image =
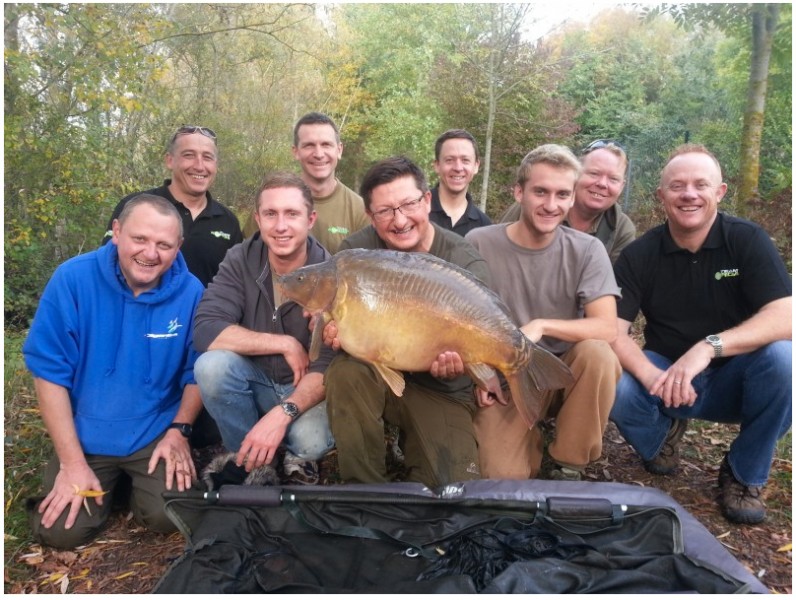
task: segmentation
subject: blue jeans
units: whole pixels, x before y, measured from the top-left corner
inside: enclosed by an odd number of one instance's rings
[[[292,384],[280,384],[272,381],[247,357],[225,350],[216,350],[203,353],[197,360],[194,367],[195,378],[200,389],[204,405],[218,425],[225,448],[236,453],[240,448],[244,438],[262,416],[291,395],[295,389]],[[289,426],[283,444],[293,455],[306,460],[318,460],[334,447],[334,441],[329,424],[325,400],[301,415]]]
[[[660,452],[673,419],[688,419],[695,418],[722,423],[741,423],[740,432],[729,448],[728,462],[736,479],[747,486],[763,486],[767,480],[777,441],[791,427],[792,403],[792,341],[778,341],[747,354],[735,356],[718,368],[707,368],[691,382],[697,393],[697,399],[693,406],[666,409],[659,397],[653,396],[630,374],[624,372],[617,387],[616,398],[610,416],[624,437],[644,460],[650,460]],[[661,369],[668,369],[672,362],[660,355],[645,349],[646,357]]]

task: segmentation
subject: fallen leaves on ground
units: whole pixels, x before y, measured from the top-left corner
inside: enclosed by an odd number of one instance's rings
[[[766,489],[768,516],[764,523],[752,526],[731,525],[721,516],[715,501],[717,472],[723,455],[738,432],[737,426],[707,425],[697,430],[689,429],[681,449],[682,462],[675,475],[666,477],[651,475],[642,468],[641,462],[610,423],[605,438],[604,456],[589,467],[585,475],[588,481],[613,481],[658,488],[667,493],[695,517],[753,574],[774,593],[792,594],[791,487],[780,483],[781,479],[772,477]],[[70,551],[58,551],[34,544],[14,559],[18,564],[27,565],[26,569],[14,569],[12,575],[5,573],[6,593],[150,593],[172,562],[182,554],[186,543],[179,534],[166,535],[149,532],[139,526],[125,512],[112,515],[108,529],[92,544]],[[336,484],[335,462],[320,464],[322,481]],[[772,471],[791,471],[792,465],[788,457],[775,459]],[[19,572],[27,572],[27,579],[18,578]]]

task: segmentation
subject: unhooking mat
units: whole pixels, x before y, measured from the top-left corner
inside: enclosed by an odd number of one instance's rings
[[[405,484],[274,487],[225,486],[218,492],[171,499],[166,509],[187,540],[186,550],[159,582],[155,593],[716,593],[767,592],[766,588],[746,571],[694,517],[660,491],[620,484],[571,482],[482,480],[450,485],[435,492],[419,484]]]

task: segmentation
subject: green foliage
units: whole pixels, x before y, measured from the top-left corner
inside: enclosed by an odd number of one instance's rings
[[[111,210],[123,195],[159,184],[165,174],[162,155],[171,131],[188,122],[212,127],[219,135],[220,161],[213,194],[241,215],[248,210],[252,194],[265,172],[277,169],[297,170],[291,151],[293,122],[308,110],[329,113],[340,126],[345,149],[337,176],[354,189],[371,162],[392,154],[407,154],[423,167],[433,185],[433,143],[448,128],[466,128],[477,138],[484,161],[471,189],[478,199],[486,172],[487,139],[492,140],[486,196],[488,213],[497,217],[510,201],[516,166],[530,149],[544,142],[564,143],[576,149],[599,137],[619,138],[628,147],[632,161],[630,184],[631,208],[654,214],[653,194],[660,166],[669,151],[686,138],[706,144],[720,157],[732,189],[739,171],[738,154],[750,51],[747,31],[738,18],[749,5],[684,5],[662,18],[643,20],[639,11],[618,8],[602,13],[588,25],[568,25],[562,32],[533,44],[522,36],[522,18],[533,18],[537,5],[493,4],[5,4],[4,145],[5,316],[8,327],[26,328],[44,285],[57,264],[98,245]],[[759,189],[765,198],[787,198],[792,179],[792,49],[791,5],[782,5],[771,62]],[[691,30],[677,27],[678,11],[689,15]]]
[[[25,505],[27,499],[39,493],[43,467],[52,452],[52,447],[41,420],[34,395],[31,376],[24,366],[21,351],[24,336],[19,334],[11,335],[6,334],[4,338],[4,406],[5,423],[4,456],[4,506],[5,568],[7,574],[24,569],[16,561],[17,555],[32,542]]]

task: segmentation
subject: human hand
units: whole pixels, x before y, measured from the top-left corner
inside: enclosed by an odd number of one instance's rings
[[[264,415],[246,435],[236,456],[236,465],[245,467],[246,471],[249,472],[265,464],[270,464],[276,456],[277,449],[281,443],[292,420],[283,410],[280,406],[276,406]]]
[[[284,348],[282,352],[283,356],[293,372],[293,385],[297,386],[302,377],[308,372],[309,362],[309,357],[307,352],[297,339],[289,335],[284,335]]]
[[[543,321],[540,319],[534,319],[522,327],[520,329],[527,338],[534,343],[538,343],[543,336],[544,333],[543,328]]]
[[[188,441],[177,429],[169,429],[155,448],[148,464],[148,474],[153,474],[160,459],[164,459],[166,472],[165,479],[166,490],[171,490],[173,483],[177,482],[177,489],[181,492],[191,488],[192,479],[197,479],[197,474],[193,461]]]
[[[42,516],[41,523],[44,528],[50,528],[58,519],[64,510],[68,508],[68,513],[64,525],[65,529],[69,529],[74,525],[82,505],[91,500],[80,493],[92,491],[100,494],[93,498],[97,505],[103,505],[101,484],[93,471],[84,461],[81,465],[69,466],[62,464],[51,491],[47,495],[40,505],[38,511]]]
[[[682,406],[693,406],[697,398],[697,394],[692,384],[694,378],[708,366],[713,356],[713,349],[707,344],[700,342],[694,346],[667,369],[661,373],[649,388],[649,392],[660,397],[666,407],[676,408]]]
[[[465,371],[464,365],[460,355],[456,352],[448,351],[440,354],[430,367],[430,371],[431,375],[440,379],[451,379],[463,375]]]
[[[335,320],[330,320],[325,326],[323,330],[323,341],[325,345],[329,346],[336,351],[340,350],[341,346],[338,336],[338,329]]]
[[[500,384],[499,378],[495,375],[487,381],[487,389],[484,389],[480,386],[476,388],[476,403],[481,408],[485,408],[498,403],[505,406],[508,405],[508,399],[503,394]]]

